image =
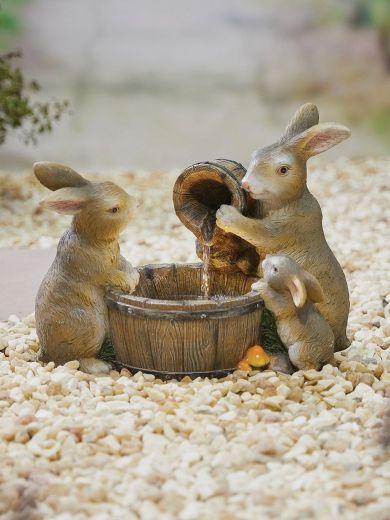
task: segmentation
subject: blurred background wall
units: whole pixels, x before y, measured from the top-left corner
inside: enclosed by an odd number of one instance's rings
[[[0,52],[18,49],[24,51],[21,66],[27,76],[38,79],[42,86],[41,98],[69,99],[70,109],[51,134],[41,136],[38,146],[26,146],[13,134],[0,149],[0,168],[14,170],[29,167],[35,160],[56,160],[81,169],[144,168],[157,170],[184,166],[197,161],[219,157],[233,158],[247,164],[250,154],[255,148],[268,144],[278,137],[293,111],[301,102],[312,101],[318,104],[322,121],[335,120],[351,125],[354,137],[332,153],[356,157],[390,152],[390,39],[389,0],[163,0],[2,0],[0,14]]]

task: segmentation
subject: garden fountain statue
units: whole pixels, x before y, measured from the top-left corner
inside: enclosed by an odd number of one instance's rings
[[[350,345],[345,332],[350,304],[345,275],[323,236],[321,207],[306,186],[306,162],[310,157],[326,150],[349,136],[348,128],[335,123],[318,124],[318,110],[313,104],[305,104],[296,112],[279,141],[254,153],[248,171],[235,161],[221,160],[196,164],[186,169],[177,179],[173,193],[175,211],[181,220],[196,236],[198,254],[210,268],[209,273],[199,264],[146,265],[135,269],[119,254],[118,235],[128,222],[134,206],[132,198],[114,183],[91,183],[69,168],[52,163],[37,163],[33,169],[40,182],[54,192],[42,202],[45,207],[74,216],[71,228],[64,234],[59,244],[56,258],[40,287],[36,302],[36,322],[44,359],[61,363],[77,358],[85,371],[94,372],[111,368],[96,357],[105,337],[110,335],[118,360],[133,370],[151,371],[160,377],[175,377],[185,375],[223,375],[233,370],[242,359],[241,367],[256,366],[257,360],[263,301],[275,314],[279,333],[287,348],[293,365],[298,368],[319,368],[333,359],[333,349],[340,350]],[[317,330],[318,339],[311,336],[311,330]],[[268,363],[268,359],[261,359],[262,367]]]

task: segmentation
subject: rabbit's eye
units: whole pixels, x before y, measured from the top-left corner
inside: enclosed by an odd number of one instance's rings
[[[118,207],[113,207],[115,208],[111,208],[109,211],[112,213],[116,213],[120,210],[119,209]]]
[[[284,165],[280,167],[279,167],[277,171],[278,174],[280,175],[284,175],[288,172],[290,168],[288,166]]]
[[[274,273],[278,273],[278,268],[277,267],[273,267],[273,271]]]

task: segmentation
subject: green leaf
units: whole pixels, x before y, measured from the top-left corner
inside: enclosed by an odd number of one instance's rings
[[[21,57],[21,53],[18,51],[0,55],[0,123],[1,125],[0,144],[5,142],[8,132],[15,129],[21,129],[21,137],[24,143],[31,143],[36,144],[37,140],[37,135],[53,131],[53,122],[59,120],[66,111],[69,104],[67,101],[40,102],[34,102],[31,98],[31,94],[40,89],[38,82],[33,80],[29,82],[25,81],[22,71],[14,65],[13,60]]]

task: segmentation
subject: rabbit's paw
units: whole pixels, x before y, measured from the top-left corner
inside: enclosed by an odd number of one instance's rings
[[[279,372],[292,375],[296,370],[292,364],[287,353],[288,352],[278,352],[271,355],[271,360],[270,364],[268,368],[275,372]]]
[[[251,290],[257,292],[261,294],[266,288],[267,286],[266,282],[262,279],[259,280],[251,285]]]
[[[107,281],[107,286],[120,289],[122,291],[127,294],[132,293],[135,287],[135,282],[133,272],[130,275],[130,273],[117,270],[111,273]]]
[[[129,286],[130,290],[129,291],[131,294],[135,290],[139,282],[140,277],[139,272],[135,269],[134,269],[128,274]]]
[[[219,209],[216,214],[216,220],[217,226],[225,231],[234,233],[240,226],[240,222],[242,218],[241,213],[237,209],[232,206],[228,205],[222,205]]]
[[[94,358],[83,358],[79,360],[80,366],[80,370],[81,370],[87,373],[93,374],[104,373],[108,373],[111,369],[111,364],[102,360]]]

